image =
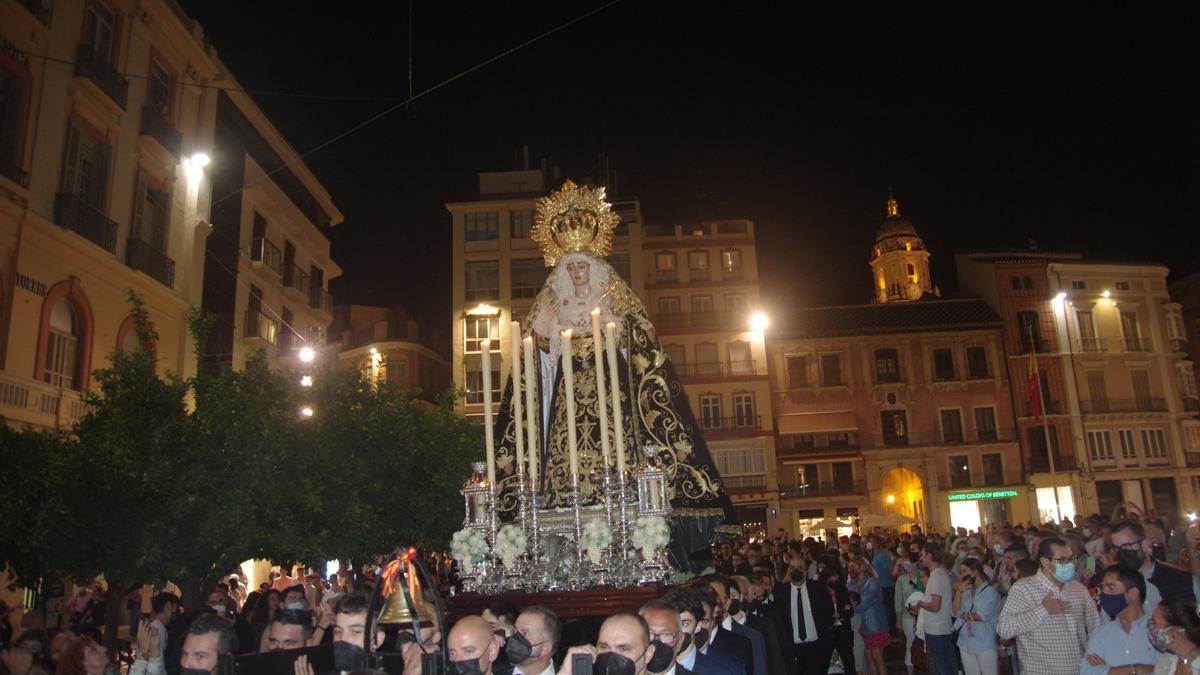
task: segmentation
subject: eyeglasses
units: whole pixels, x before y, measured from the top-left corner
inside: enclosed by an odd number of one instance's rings
[[[649,633],[650,640],[659,639],[664,642],[673,643],[679,633],[675,632],[661,632],[652,630]]]
[[[1128,550],[1132,551],[1141,549],[1141,545],[1144,540],[1135,540],[1137,541],[1129,542],[1124,544],[1114,545],[1117,548],[1123,550]]]
[[[1059,557],[1055,558],[1050,558],[1051,561],[1058,564],[1064,564],[1069,563],[1074,561],[1074,557]]]

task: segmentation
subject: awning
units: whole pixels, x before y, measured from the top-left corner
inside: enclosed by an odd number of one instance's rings
[[[859,430],[854,411],[836,411],[832,412],[800,413],[777,415],[776,417],[779,434],[803,434],[837,432],[851,432]]]

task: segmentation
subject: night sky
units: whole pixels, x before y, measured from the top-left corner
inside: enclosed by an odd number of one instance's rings
[[[347,218],[333,233],[333,254],[346,273],[333,283],[336,302],[399,303],[443,333],[450,322],[450,218],[444,202],[475,199],[477,171],[511,169],[517,149],[528,144],[533,161],[549,156],[570,178],[598,177],[597,156],[604,151],[618,175],[618,195],[639,197],[648,223],[666,224],[745,216],[757,222],[764,301],[770,309],[866,302],[872,289],[867,259],[891,184],[902,210],[932,250],[935,282],[952,294],[954,250],[997,246],[1079,250],[1093,257],[1162,261],[1177,270],[1198,267],[1200,156],[1195,5],[1155,3],[989,5],[989,10],[941,5],[840,3],[679,3],[624,0],[435,91],[306,158]],[[256,94],[255,98],[296,149],[304,153],[408,97],[408,3],[307,4],[236,0],[183,0],[246,90],[363,98],[349,100]],[[605,3],[415,1],[412,10],[413,88],[418,93]]]

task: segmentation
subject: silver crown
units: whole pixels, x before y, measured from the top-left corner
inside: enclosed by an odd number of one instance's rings
[[[486,470],[486,462],[473,462],[472,465],[473,472],[477,475],[483,475]]]

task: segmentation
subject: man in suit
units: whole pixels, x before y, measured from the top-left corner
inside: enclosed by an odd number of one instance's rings
[[[660,598],[649,601],[641,607],[638,613],[647,623],[651,644],[658,642],[670,648],[672,657],[670,663],[660,670],[650,670],[651,675],[689,675],[695,672],[676,661],[685,640],[681,616],[674,604],[664,599]]]
[[[828,588],[819,581],[808,578],[808,566],[803,555],[797,551],[792,551],[789,560],[789,580],[776,586],[773,594],[775,599],[776,621],[784,635],[783,650],[788,675],[824,675],[828,670],[832,655],[833,643],[833,622],[834,606]]]
[[[747,675],[756,675],[754,670],[753,647],[750,640],[746,637],[720,628],[723,618],[724,604],[715,591],[714,586],[706,581],[701,581],[692,587],[699,594],[704,607],[709,637],[707,646],[700,647],[702,653],[716,652],[731,657],[742,666]]]
[[[781,674],[786,670],[783,660],[778,631],[772,616],[755,613],[751,611],[759,602],[761,593],[760,588],[749,579],[743,576],[731,577],[730,595],[731,599],[729,615],[733,622],[751,629],[760,634],[765,642],[764,646],[768,673]]]
[[[719,621],[714,630],[714,638],[720,640],[726,633],[744,637],[750,642],[752,658],[749,671],[756,675],[767,675],[769,671],[765,638],[760,632],[746,625],[733,619],[733,614],[742,614],[743,604],[737,585],[729,578],[716,575],[708,582],[717,596],[717,606],[719,610]]]
[[[662,599],[673,607],[680,615],[681,636],[679,640],[676,664],[700,675],[745,675],[744,668],[733,659],[714,651],[704,655],[699,648],[707,645],[709,630],[704,619],[704,608],[699,595],[689,588],[677,587],[667,592]]]

